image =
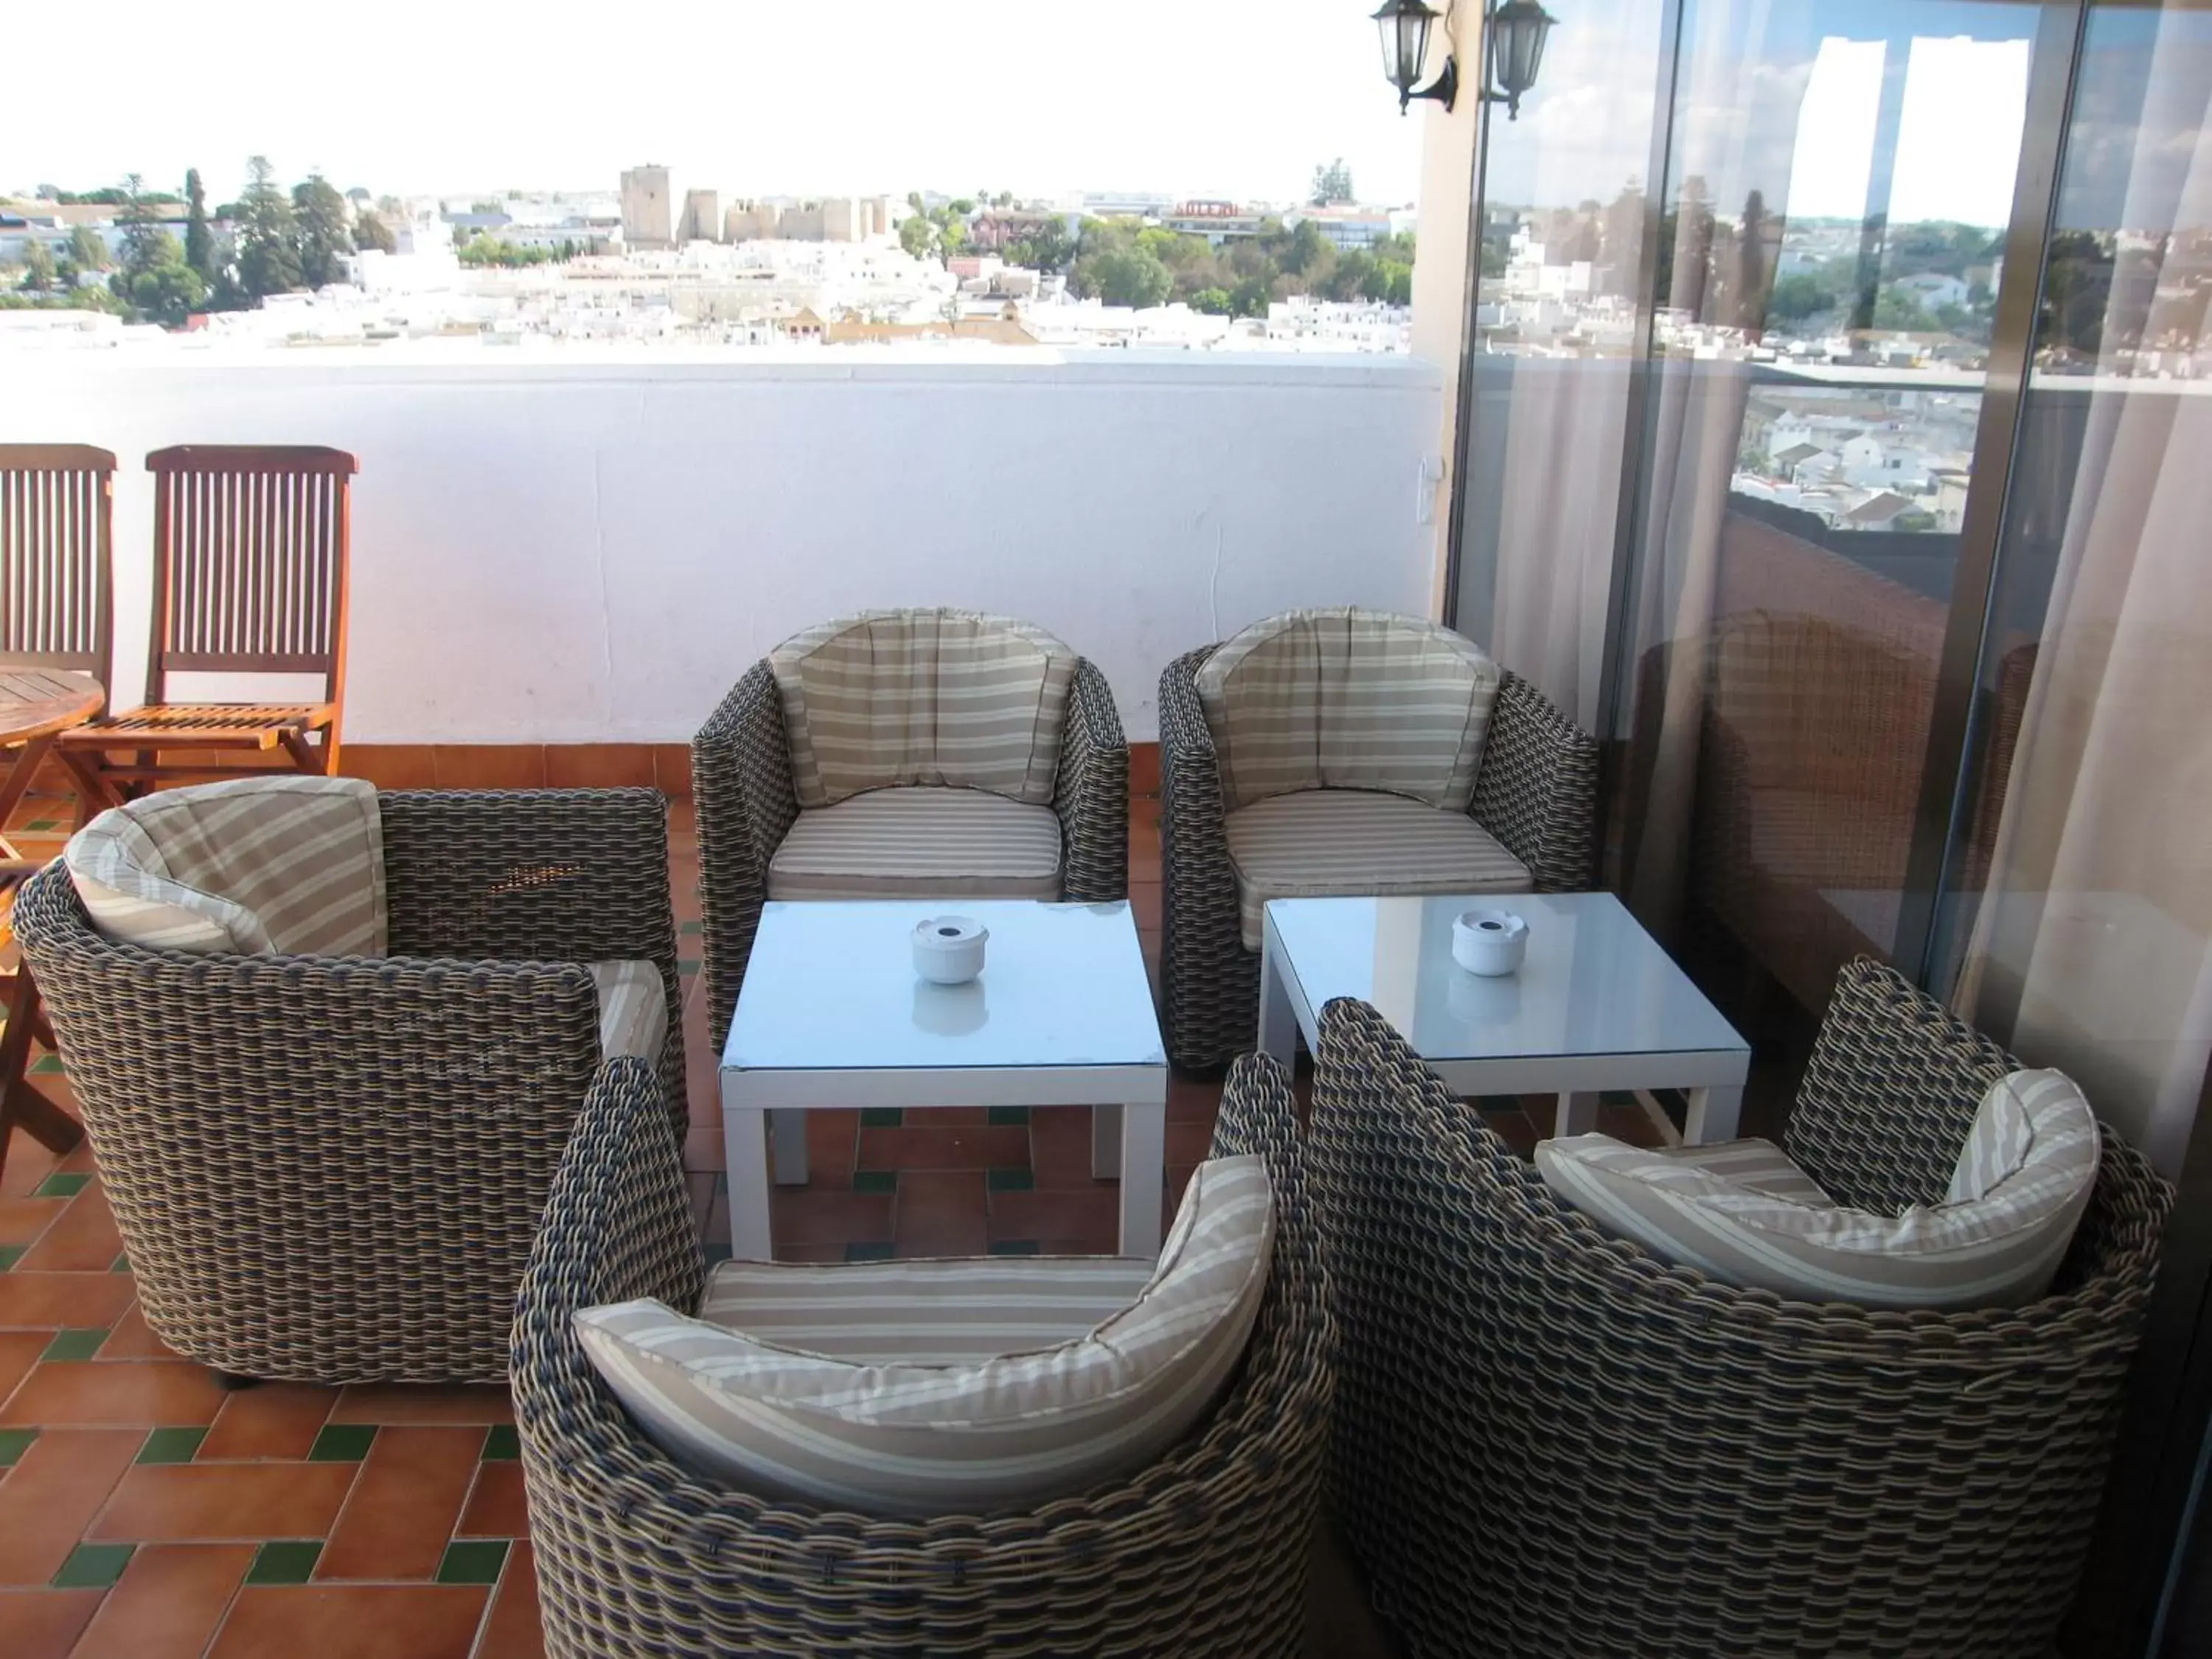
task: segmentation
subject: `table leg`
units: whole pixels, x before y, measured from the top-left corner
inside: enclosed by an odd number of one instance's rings
[[[771,1195],[767,1158],[766,1126],[763,1109],[729,1103],[726,1082],[724,1110],[726,1173],[732,1256],[738,1260],[773,1261]]]
[[[1737,1138],[1743,1090],[1741,1085],[1701,1088],[1689,1091],[1684,1142],[1688,1145],[1700,1145],[1732,1139]]]
[[[1151,1257],[1158,1255],[1162,1236],[1165,1112],[1164,1103],[1129,1103],[1116,1109],[1121,1123],[1120,1254],[1124,1256]]]
[[[1122,1108],[1118,1105],[1092,1105],[1091,1111],[1093,1177],[1101,1180],[1115,1178],[1120,1175],[1123,1127]]]
[[[0,1032],[0,1168],[4,1168],[10,1133],[18,1126],[54,1152],[67,1152],[83,1139],[82,1127],[27,1079],[28,1054],[33,1032],[41,1024],[36,986],[27,962],[7,984],[7,1022]]]
[[[1258,1050],[1289,1066],[1295,1066],[1298,1031],[1272,927],[1263,936],[1258,1035]]]
[[[1553,1136],[1563,1137],[1589,1133],[1596,1128],[1601,1094],[1595,1091],[1561,1092],[1558,1098]]]
[[[799,1109],[772,1109],[767,1114],[774,1140],[774,1163],[775,1184],[785,1186],[804,1186],[810,1178],[805,1113]]]
[[[0,775],[0,830],[4,830],[7,822],[25,794],[42,759],[52,747],[54,738],[51,734],[26,740],[17,750],[12,764],[4,775]]]

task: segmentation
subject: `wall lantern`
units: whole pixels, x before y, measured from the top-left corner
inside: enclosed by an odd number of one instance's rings
[[[1421,0],[1387,0],[1372,16],[1380,31],[1386,76],[1399,93],[1402,115],[1413,98],[1441,100],[1447,111],[1452,109],[1458,88],[1455,59],[1448,54],[1440,76],[1426,88],[1415,88],[1425,63],[1431,29],[1440,15]]]
[[[1493,0],[1485,15],[1485,66],[1489,85],[1480,94],[1484,101],[1506,103],[1510,119],[1517,118],[1518,101],[1535,83],[1548,32],[1556,21],[1537,0]],[[1441,101],[1448,112],[1453,107],[1458,87],[1455,58],[1448,52],[1441,74],[1427,88],[1416,88],[1426,60],[1431,33],[1440,15],[1423,0],[1386,0],[1373,16],[1380,30],[1386,76],[1399,93],[1402,114],[1415,97]]]

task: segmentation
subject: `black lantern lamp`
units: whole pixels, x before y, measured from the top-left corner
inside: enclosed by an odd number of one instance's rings
[[[1518,99],[1534,86],[1549,30],[1558,20],[1545,11],[1539,0],[1505,0],[1492,8],[1485,20],[1485,62],[1488,77],[1496,89],[1485,89],[1484,100],[1506,103],[1510,119],[1517,118]]]
[[[1448,53],[1442,73],[1429,87],[1416,88],[1425,65],[1431,29],[1440,15],[1421,0],[1386,0],[1372,16],[1380,31],[1386,76],[1399,93],[1402,114],[1414,98],[1438,100],[1449,112],[1453,106],[1457,89],[1456,61]]]

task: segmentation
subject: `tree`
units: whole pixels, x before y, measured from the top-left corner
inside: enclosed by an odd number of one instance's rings
[[[1797,323],[1832,307],[1835,301],[1826,287],[1814,276],[1802,273],[1779,277],[1771,291],[1767,307],[1769,317],[1781,323]]]
[[[209,289],[198,272],[185,263],[179,244],[164,234],[176,256],[173,259],[130,276],[126,298],[139,313],[169,327],[182,326],[192,313],[204,306]]]
[[[1330,163],[1317,165],[1315,169],[1310,195],[1310,204],[1315,206],[1324,206],[1333,203],[1349,203],[1356,200],[1352,173],[1345,159],[1341,155]]]
[[[1006,251],[1010,263],[1043,272],[1063,270],[1072,262],[1077,249],[1062,221],[1055,218],[1038,222],[1026,240],[1014,244]]]
[[[256,299],[294,290],[301,285],[302,272],[291,203],[275,181],[273,169],[265,156],[256,155],[249,159],[249,183],[240,207],[237,261],[240,283],[246,294]]]
[[[1919,301],[1911,291],[1893,286],[1881,290],[1874,308],[1872,325],[1875,329],[1905,331],[1928,331],[1933,324]]]
[[[121,261],[124,270],[132,276],[151,269],[161,262],[161,243],[166,241],[173,247],[175,240],[161,228],[153,208],[143,191],[142,177],[135,173],[127,175],[122,188],[123,200],[117,217],[122,227]]]
[[[308,288],[321,288],[343,279],[343,257],[356,252],[344,198],[319,173],[314,173],[293,188],[292,199],[301,279]]]
[[[1212,315],[1234,315],[1233,301],[1229,290],[1218,287],[1212,287],[1200,291],[1190,297],[1189,303],[1194,311]]]
[[[1173,276],[1157,256],[1133,246],[1111,248],[1097,256],[1089,284],[1106,304],[1144,307],[1160,305],[1167,300],[1174,286]]]
[[[917,259],[925,258],[936,242],[937,228],[927,216],[918,211],[901,223],[898,234],[900,244],[908,254]]]
[[[968,240],[968,226],[961,220],[956,217],[947,219],[937,227],[938,249],[947,261],[958,255],[966,246]]]
[[[79,225],[72,229],[69,240],[69,258],[76,265],[84,270],[105,270],[111,262],[105,239],[89,226]]]
[[[24,255],[25,275],[21,286],[27,292],[42,294],[49,291],[55,286],[57,273],[53,257],[44,242],[33,239],[27,245]]]
[[[357,216],[353,229],[353,235],[357,246],[362,249],[373,249],[389,253],[396,252],[396,238],[380,214],[363,209]]]
[[[186,173],[187,223],[184,247],[185,263],[211,287],[219,273],[213,234],[207,216],[204,190],[198,171],[193,167]]]

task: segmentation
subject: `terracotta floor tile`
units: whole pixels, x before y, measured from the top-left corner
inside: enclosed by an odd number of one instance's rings
[[[807,1113],[806,1129],[811,1188],[832,1190],[850,1188],[860,1131],[858,1109],[830,1109]]]
[[[777,1241],[775,1245],[775,1260],[780,1262],[817,1265],[842,1263],[846,1259],[844,1245],[838,1243],[803,1244]]]
[[[518,1461],[481,1463],[457,1529],[457,1535],[521,1538],[528,1534],[526,1506],[522,1466]]]
[[[1194,1165],[1170,1164],[1167,1168],[1164,1194],[1164,1225],[1170,1224],[1180,1208],[1190,1177],[1194,1172]]]
[[[104,1193],[96,1181],[70,1200],[64,1213],[53,1223],[17,1264],[17,1270],[29,1272],[105,1272],[124,1249]]]
[[[266,1382],[232,1394],[221,1407],[198,1456],[202,1460],[304,1459],[339,1397],[339,1390],[307,1384]]]
[[[985,1173],[979,1170],[938,1171],[909,1170],[899,1176],[891,1237],[902,1244],[927,1236],[972,1231],[981,1239],[988,1207]]]
[[[334,1424],[373,1424],[400,1426],[504,1424],[513,1422],[512,1403],[506,1388],[497,1385],[449,1385],[420,1386],[394,1384],[347,1388],[328,1419]]]
[[[119,1319],[134,1295],[129,1275],[109,1273],[30,1273],[18,1270],[0,1273],[0,1328],[106,1328]]]
[[[175,1359],[179,1358],[147,1325],[141,1305],[134,1300],[113,1328],[97,1357],[102,1359]]]
[[[190,1362],[144,1360],[84,1362],[46,1362],[38,1365],[0,1409],[0,1425],[204,1425],[212,1422],[226,1395],[207,1369]]]
[[[60,1216],[69,1201],[65,1199],[28,1197],[0,1199],[0,1245],[28,1246],[35,1242],[46,1227]]]
[[[1087,1188],[1092,1184],[1091,1109],[1084,1107],[1032,1108],[1030,1122],[1030,1165],[1038,1188]]]
[[[0,1589],[0,1652],[10,1659],[67,1659],[106,1593],[96,1589]]]
[[[311,1584],[299,1587],[247,1586],[240,1590],[210,1652],[210,1659],[468,1659],[489,1596],[484,1586],[377,1586]]]
[[[854,1242],[886,1241],[892,1237],[893,1196],[835,1190],[819,1191],[810,1188],[776,1189],[772,1195],[772,1235],[778,1244],[841,1244]]]
[[[686,1171],[722,1172],[726,1168],[726,1161],[721,1124],[716,1121],[710,1126],[694,1125],[686,1134],[683,1162]]]
[[[1210,1119],[1205,1121],[1171,1121],[1166,1127],[1164,1159],[1171,1166],[1203,1161],[1210,1153],[1213,1124]]]
[[[0,1170],[0,1199],[26,1198],[56,1169],[60,1160],[55,1153],[27,1136],[17,1135],[12,1142],[4,1169]]]
[[[860,1133],[860,1170],[974,1170],[982,1169],[1024,1166],[1029,1154],[1029,1135],[1025,1126],[932,1127],[927,1111],[916,1111],[917,1126],[895,1128],[863,1128]]]
[[[1118,1238],[1120,1208],[1119,1183],[1105,1183],[1087,1189],[992,1193],[990,1196],[989,1236],[992,1242],[1086,1237]]]
[[[0,1332],[0,1402],[4,1402],[36,1363],[52,1337],[45,1331],[23,1331],[20,1332]]]
[[[1171,1075],[1168,1089],[1167,1117],[1170,1122],[1203,1121],[1210,1125],[1217,1114],[1224,1085],[1220,1080],[1200,1080]]]
[[[99,1511],[142,1446],[145,1434],[137,1430],[59,1430],[44,1431],[0,1480],[0,1584],[46,1584],[75,1547],[88,1522]]]
[[[509,1553],[489,1620],[476,1650],[475,1659],[543,1659],[544,1649],[537,1593],[532,1547],[527,1541],[521,1541]]]
[[[315,1579],[429,1579],[435,1575],[443,1551],[470,1492],[485,1437],[481,1426],[385,1428],[380,1431],[315,1571]]]
[[[128,1471],[86,1536],[98,1541],[255,1540],[322,1537],[337,1516],[360,1466],[349,1463],[255,1462],[138,1466]]]
[[[554,788],[604,788],[654,786],[653,753],[651,748],[639,744],[547,744],[544,758],[547,787]]]
[[[256,1553],[252,1545],[150,1544],[137,1549],[84,1634],[71,1659],[199,1659],[222,1619]]]

